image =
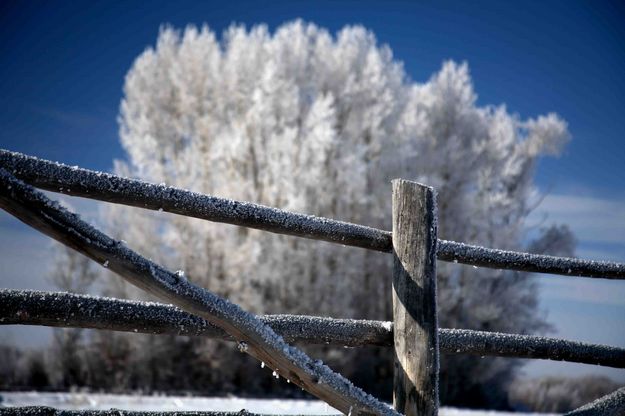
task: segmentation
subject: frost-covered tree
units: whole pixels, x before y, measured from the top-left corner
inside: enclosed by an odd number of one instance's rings
[[[378,45],[373,34],[360,27],[346,27],[335,36],[316,26],[298,21],[280,26],[273,34],[263,25],[247,30],[239,25],[228,28],[220,41],[208,27],[189,27],[182,32],[166,27],[160,33],[156,46],[140,54],[126,77],[119,119],[121,140],[128,159],[116,162],[116,173],[211,194],[388,229],[391,223],[390,180],[397,177],[418,180],[438,189],[440,237],[505,249],[519,249],[524,235],[524,221],[537,195],[533,182],[534,167],[539,156],[557,153],[568,137],[566,123],[553,113],[524,121],[503,106],[479,106],[467,65],[448,62],[424,84],[411,81],[388,47]],[[106,212],[110,229],[145,254],[175,269],[183,269],[192,280],[256,312],[309,313],[332,316],[389,319],[391,258],[387,255],[180,217],[113,206]],[[541,329],[533,283],[518,273],[474,269],[451,264],[439,266],[440,320],[442,326],[525,333]],[[514,365],[504,359],[478,360],[464,357],[443,361],[443,396],[452,401],[479,384],[507,378]],[[380,373],[361,374],[364,381]],[[121,285],[116,293],[131,290]]]

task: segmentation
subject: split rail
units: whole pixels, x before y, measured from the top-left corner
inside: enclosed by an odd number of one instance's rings
[[[492,268],[608,279],[625,279],[625,264],[566,258],[493,249],[438,239],[435,192],[432,188],[405,180],[393,180],[392,232],[330,219],[289,212],[256,204],[231,200],[74,167],[0,149],[0,207],[37,230],[78,251],[146,291],[177,306],[51,292],[0,290],[0,324],[39,325],[200,336],[230,340],[238,343],[239,349],[263,362],[277,373],[345,414],[356,415],[436,415],[438,411],[438,353],[549,359],[625,368],[625,349],[616,347],[534,336],[439,328],[436,307],[436,261],[440,260]],[[393,322],[353,320],[287,315],[257,316],[149,260],[70,213],[35,188],[64,194],[237,225],[282,234],[337,243],[393,254]],[[374,345],[394,347],[393,408],[361,390],[320,362],[312,359],[289,343],[319,343],[351,346]],[[625,390],[621,389],[571,413],[576,415],[605,414],[625,415]],[[55,414],[56,410],[47,408],[0,409],[0,415],[23,410],[34,414]]]

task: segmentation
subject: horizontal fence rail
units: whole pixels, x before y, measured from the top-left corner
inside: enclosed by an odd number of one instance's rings
[[[297,236],[375,250],[390,252],[392,248],[390,232],[385,232],[374,228],[303,214],[297,214],[265,206],[206,195],[182,189],[140,181],[52,162],[21,154],[0,149],[0,166],[11,172],[18,178],[38,188],[60,193],[148,209],[164,211],[190,217],[258,229],[275,233]]]
[[[172,213],[207,220],[258,229],[275,233],[320,240],[384,252],[392,252],[392,237],[390,232],[374,228],[331,219],[295,213],[251,203],[215,197],[164,185],[158,185],[105,173],[70,166],[0,149],[0,165],[20,179],[38,188],[70,195],[154,210],[161,210]],[[494,249],[439,239],[437,246],[437,259],[489,268],[612,279],[625,279],[625,264],[619,263],[557,257]]]
[[[188,313],[174,306],[151,302],[134,301],[59,292],[48,292],[0,289],[0,325],[35,325],[97,329],[152,334],[168,334],[190,336],[197,336],[234,341],[232,337],[220,328],[197,316]],[[258,317],[264,323],[269,326],[289,343],[320,344],[353,347],[370,345],[375,346],[392,346],[393,341],[390,322],[291,315],[267,315]]]
[[[225,331],[205,320],[171,305],[80,295],[61,292],[46,292],[3,289],[0,293],[0,324],[41,325],[55,327],[85,328],[154,334],[167,334],[205,337],[235,341]],[[599,365],[625,369],[625,348],[585,343],[547,337],[454,329],[439,329],[440,351],[447,354],[461,354],[557,360]],[[367,345],[389,347],[393,345],[392,322],[328,318],[292,315],[269,315],[259,317],[261,321],[270,326],[289,343],[318,344],[352,347],[358,347]]]
[[[465,353],[483,356],[492,356],[543,359],[574,362],[599,365],[620,368],[625,368],[625,349],[617,347],[539,336],[500,333],[460,329],[440,329],[441,350],[447,353],[461,354]]]
[[[223,329],[239,341],[240,350],[265,363],[285,378],[344,413],[387,415],[399,415],[393,409],[356,387],[351,382],[322,363],[313,360],[301,351],[285,343],[283,339],[254,315],[209,291],[194,285],[182,276],[171,272],[147,259],[125,246],[122,241],[117,241],[102,233],[25,183],[17,179],[0,166],[0,207],[28,225],[83,254],[113,271],[133,284],[162,299],[176,304],[189,312],[202,317]]]
[[[504,269],[520,271],[584,277],[612,279],[625,279],[625,263],[611,262],[559,257],[496,249],[450,241],[439,240],[437,255],[438,260],[496,269]]]

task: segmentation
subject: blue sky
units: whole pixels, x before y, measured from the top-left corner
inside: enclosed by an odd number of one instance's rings
[[[169,23],[180,28],[190,23],[206,23],[219,34],[233,22],[251,25],[264,22],[271,28],[298,17],[335,31],[347,24],[360,24],[373,31],[380,42],[388,44],[414,81],[425,81],[448,59],[468,62],[481,104],[504,104],[523,118],[554,111],[568,121],[572,140],[561,157],[542,160],[537,169],[536,183],[548,196],[530,219],[531,224],[539,224],[545,219],[568,223],[579,237],[579,255],[625,262],[625,2],[528,1],[523,3],[426,1],[422,2],[234,2],[141,1],[129,2],[96,1],[84,2],[3,1],[0,10],[0,147],[96,169],[109,170],[113,159],[124,157],[118,139],[116,120],[124,78],[134,59],[149,45],[154,44],[160,24]],[[625,346],[625,283],[540,277],[543,306],[558,335]],[[46,288],[46,283],[31,276],[42,276],[47,266],[47,241],[1,212],[0,231],[2,286]],[[546,371],[576,373],[599,371],[591,367],[538,362],[527,367],[530,375]],[[599,322],[588,332],[576,324],[591,317]],[[77,207],[95,213],[95,205],[76,201]],[[613,377],[625,380],[624,373],[605,369]],[[19,332],[3,330],[0,334],[20,338]]]

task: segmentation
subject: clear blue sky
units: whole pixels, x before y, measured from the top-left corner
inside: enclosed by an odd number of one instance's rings
[[[159,26],[165,22],[181,28],[190,23],[208,23],[218,34],[233,21],[251,25],[263,21],[273,28],[285,21],[300,17],[335,31],[346,24],[361,24],[375,32],[380,42],[389,44],[415,81],[424,81],[447,59],[469,62],[481,103],[504,104],[524,117],[555,110],[569,122],[574,139],[561,159],[544,161],[540,169],[539,182],[544,186],[584,186],[602,193],[625,192],[623,169],[625,121],[625,3],[621,2],[477,2],[317,2],[310,4],[295,2],[175,2],[159,1],[21,2],[9,0],[0,4],[0,103],[0,142],[4,147],[97,168],[109,168],[112,158],[123,155],[118,145],[116,117],[125,74],[138,54],[155,41]]]
[[[414,81],[425,81],[446,60],[468,61],[481,104],[504,104],[523,118],[554,111],[568,121],[573,138],[561,158],[542,160],[537,171],[537,184],[551,195],[535,218],[538,223],[542,215],[569,223],[580,239],[580,255],[625,261],[625,1],[451,2],[447,1],[405,2],[248,2],[126,1],[51,2],[4,0],[0,8],[0,147],[96,169],[110,169],[113,158],[124,157],[118,141],[116,120],[124,77],[136,57],[149,45],[154,44],[160,24],[169,23],[180,28],[190,23],[206,23],[219,34],[231,23],[266,23],[272,28],[298,17],[335,31],[347,24],[360,24],[373,31],[380,42],[388,44]],[[615,287],[612,282],[564,284],[555,279],[545,283],[542,293],[544,305],[559,334],[580,339],[586,335],[577,327],[575,313],[592,312],[601,323],[594,325],[590,340],[625,345],[625,283]],[[25,249],[43,243],[3,215],[0,219],[0,245],[7,255],[0,259],[5,268],[24,250],[14,247],[18,239]],[[598,294],[593,302],[581,295],[588,293]],[[624,380],[623,373],[609,373]],[[6,275],[2,279],[23,280]],[[600,295],[609,296],[608,303]]]

